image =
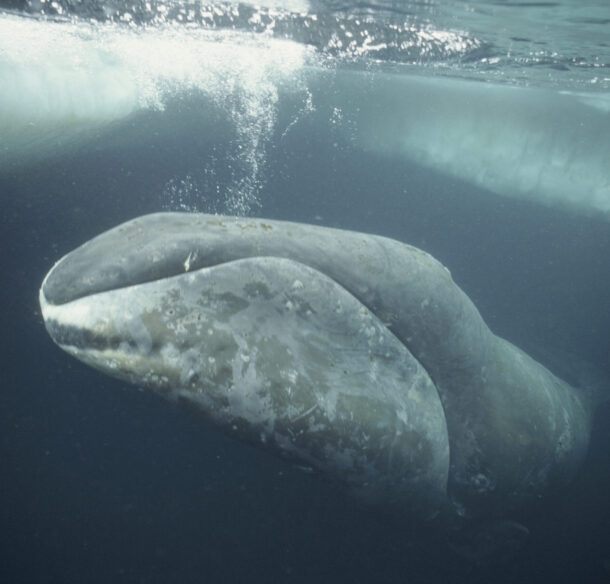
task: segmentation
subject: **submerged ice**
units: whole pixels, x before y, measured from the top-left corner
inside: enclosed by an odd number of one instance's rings
[[[247,214],[259,207],[269,150],[288,132],[304,139],[312,129],[332,142],[341,132],[353,149],[414,163],[470,183],[493,194],[606,215],[610,212],[610,97],[606,89],[609,80],[594,73],[604,68],[603,54],[572,65],[591,72],[586,87],[532,82],[534,65],[539,68],[544,57],[556,71],[569,62],[568,43],[554,56],[545,49],[529,59],[521,44],[498,48],[480,34],[480,13],[473,16],[470,32],[433,22],[427,12],[415,15],[369,10],[321,10],[300,1],[283,10],[275,3],[263,8],[235,4],[137,3],[129,7],[113,1],[101,13],[88,3],[28,4],[30,12],[43,11],[44,18],[0,12],[0,173],[72,152],[82,144],[95,143],[98,150],[113,147],[103,137],[112,130],[115,140],[130,139],[143,146],[151,132],[162,137],[175,129],[165,121],[170,105],[182,112],[181,126],[188,128],[193,115],[218,133],[231,131],[231,155],[223,160],[231,179],[224,187],[222,208],[209,210]],[[217,171],[208,153],[202,154],[200,167],[159,187],[170,197],[170,207],[196,209],[210,184],[200,176]],[[504,82],[517,63],[523,63],[521,84]],[[499,67],[509,56],[500,49],[517,54],[503,72]],[[186,100],[192,105],[179,109]]]

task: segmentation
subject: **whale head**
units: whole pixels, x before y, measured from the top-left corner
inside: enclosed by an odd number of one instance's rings
[[[449,445],[446,421],[438,392],[427,371],[386,324],[396,307],[382,300],[369,279],[359,280],[367,264],[379,271],[384,239],[287,223],[200,215],[156,214],[134,220],[100,235],[61,259],[45,278],[40,291],[40,302],[46,328],[55,342],[74,357],[103,372],[191,406],[224,432],[313,468],[342,483],[363,500],[397,506],[428,516],[435,514],[445,501],[449,468]]]

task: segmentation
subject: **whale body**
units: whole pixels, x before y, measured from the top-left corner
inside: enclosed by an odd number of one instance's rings
[[[455,284],[449,271],[429,254],[414,247],[379,236],[289,222],[198,214],[162,213],[136,218],[96,237],[62,258],[50,271],[40,288],[40,305],[47,330],[56,343],[73,356],[103,372],[191,406],[224,432],[316,469],[368,502],[393,506],[427,518],[442,513],[471,517],[497,517],[568,482],[586,455],[591,425],[591,406],[584,395],[510,343],[492,333],[467,295]]]

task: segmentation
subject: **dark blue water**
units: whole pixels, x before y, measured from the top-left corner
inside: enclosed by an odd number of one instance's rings
[[[157,110],[115,121],[75,147],[13,161],[0,172],[1,219],[0,356],[0,582],[14,583],[367,582],[604,582],[610,580],[610,407],[598,409],[588,459],[570,487],[510,516],[530,529],[530,539],[518,550],[504,549],[476,562],[452,552],[447,533],[358,504],[325,480],[221,435],[192,414],[90,370],[58,349],[46,334],[38,308],[38,288],[56,259],[101,231],[139,214],[182,207],[221,212],[236,208],[235,188],[247,190],[246,211],[257,215],[333,226],[388,235],[426,249],[450,268],[453,278],[471,297],[494,332],[519,345],[552,368],[578,377],[583,361],[610,377],[610,225],[604,212],[498,193],[464,177],[396,153],[363,147],[349,109],[350,95],[338,98],[346,115],[340,132],[305,114],[295,131],[287,131],[302,101],[281,101],[273,111],[273,124],[256,146],[256,173],[251,159],[239,153],[252,143],[253,129],[238,99],[233,110],[188,92]]]

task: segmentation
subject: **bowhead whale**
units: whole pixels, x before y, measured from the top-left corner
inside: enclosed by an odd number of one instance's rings
[[[443,513],[469,517],[497,517],[569,481],[583,460],[589,442],[592,408],[586,395],[559,378],[515,346],[492,333],[467,295],[455,284],[448,269],[424,251],[380,236],[289,222],[198,214],[160,213],[140,217],[105,232],[65,256],[49,271],[40,290],[40,304],[47,330],[56,343],[73,356],[107,374],[190,405],[223,431],[320,471],[368,502],[394,506],[427,518]]]

